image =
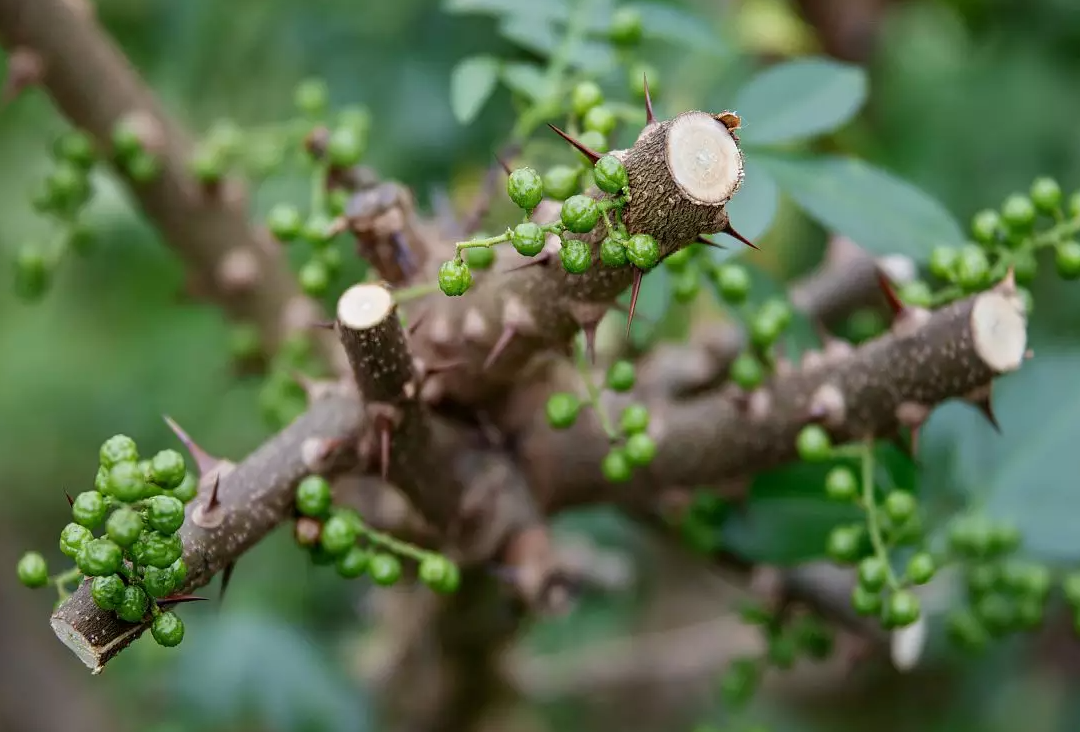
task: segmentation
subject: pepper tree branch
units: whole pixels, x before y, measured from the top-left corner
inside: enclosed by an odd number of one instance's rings
[[[188,170],[193,145],[189,136],[164,110],[121,52],[86,9],[66,0],[0,0],[0,41],[8,52],[33,52],[41,62],[40,86],[50,95],[60,112],[74,125],[92,136],[101,150],[110,151],[113,130],[121,120],[141,119],[162,168],[152,182],[138,183],[117,170],[145,215],[151,220],[169,245],[179,254],[210,298],[236,320],[256,324],[264,347],[272,353],[289,330],[317,320],[317,304],[302,295],[281,250],[264,231],[250,227],[245,208],[245,195],[238,181],[230,181],[230,196],[205,192]],[[341,357],[333,337],[321,333],[314,336],[321,352],[331,364]],[[232,196],[231,185],[236,184],[237,194]]]

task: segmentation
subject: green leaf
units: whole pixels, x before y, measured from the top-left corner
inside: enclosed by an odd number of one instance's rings
[[[717,57],[728,55],[729,49],[719,38],[711,22],[675,6],[667,4],[644,2],[629,4],[640,13],[643,21],[643,33],[644,37],[674,42],[685,48],[704,52]]]
[[[829,230],[847,236],[864,248],[876,254],[905,254],[924,262],[937,245],[961,245],[965,239],[963,230],[950,213],[938,202],[914,186],[859,159],[831,156],[805,158],[755,151],[747,155],[769,171],[781,188],[808,214]]]
[[[739,138],[746,144],[775,144],[804,139],[835,130],[852,119],[865,103],[867,92],[866,72],[860,67],[822,58],[805,58],[772,66],[752,78],[737,94],[735,107],[744,121]]]
[[[543,69],[535,64],[525,63],[508,63],[503,66],[501,76],[503,83],[514,92],[522,95],[533,101],[544,99],[548,94],[548,85]]]
[[[568,16],[568,8],[565,0],[546,0],[542,2],[521,2],[521,0],[445,0],[442,7],[445,12],[453,14],[482,14],[498,17],[520,17],[538,21],[565,20]]]
[[[498,59],[488,56],[474,56],[461,61],[452,69],[450,82],[451,104],[455,118],[462,124],[467,124],[474,119],[494,90],[502,63]]]

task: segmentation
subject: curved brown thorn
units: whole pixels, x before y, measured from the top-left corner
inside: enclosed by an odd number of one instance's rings
[[[486,357],[482,367],[484,371],[490,369],[502,353],[506,350],[516,333],[516,330],[511,326],[504,326],[504,327],[498,339]]]
[[[970,402],[986,419],[997,433],[1001,434],[1002,430],[995,413],[992,403],[992,393],[991,389],[987,389],[985,396],[979,399],[973,400]]]
[[[65,495],[70,507],[72,507],[74,502],[74,500],[71,495],[67,492],[65,490]]]
[[[877,278],[879,286],[887,301],[891,311],[895,317],[899,317],[906,308],[905,304],[899,298],[890,280],[880,269],[877,273]]]
[[[707,239],[703,236],[699,236],[695,239],[695,243],[703,244],[710,247],[725,250],[728,248],[720,244]]]
[[[156,601],[158,605],[171,605],[189,602],[202,601],[208,600],[208,598],[194,595],[187,594],[185,595],[176,595],[157,599]]]
[[[223,603],[226,591],[232,578],[236,563],[237,562],[230,562],[223,568],[219,592],[219,604]]]
[[[636,308],[637,300],[639,295],[644,273],[641,269],[634,267],[634,277],[632,285],[626,332],[626,338],[630,337],[631,328]]]
[[[206,505],[206,511],[208,512],[217,508],[220,502],[219,496],[220,472],[214,474],[214,480],[209,499]]]
[[[188,434],[168,415],[164,415],[164,420],[181,442],[195,461],[201,476],[205,475],[216,467],[222,460],[211,455],[196,444]]]
[[[653,124],[656,120],[654,113],[653,107],[648,84],[647,75],[643,73],[643,84],[644,98],[647,118],[646,119],[646,126]]]
[[[759,248],[738,232],[731,226],[730,222],[720,231],[734,238],[751,248],[759,251]]]
[[[602,155],[584,145],[564,132],[553,124],[548,123],[548,126],[566,141],[574,147],[589,160],[591,164],[595,164]]]

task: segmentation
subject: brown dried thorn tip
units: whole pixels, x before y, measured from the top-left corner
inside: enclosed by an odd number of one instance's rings
[[[577,140],[571,137],[553,124],[548,123],[548,126],[566,141],[574,147],[586,157],[594,165],[602,155],[584,145]]]
[[[74,502],[74,500],[71,495],[67,492],[65,490],[65,495],[70,507],[72,507]]]
[[[729,221],[726,226],[720,231],[723,233],[734,238],[749,247],[758,250],[759,248],[738,232],[731,226]]]
[[[728,249],[720,244],[707,239],[703,236],[698,236],[694,242],[705,245],[713,248],[722,249]]]
[[[221,459],[211,455],[196,444],[188,434],[170,417],[165,414],[164,419],[170,428],[182,443],[189,453],[194,458],[201,477],[207,474],[221,463]]]
[[[185,595],[175,595],[157,599],[158,605],[173,605],[182,603],[208,600],[208,598],[194,595],[187,594]]]
[[[656,121],[646,74],[643,74],[643,84],[644,98],[646,110],[646,126],[652,124]]]
[[[214,481],[209,498],[206,505],[206,512],[210,512],[217,508],[220,502],[219,495],[220,473],[216,473],[214,476]]]
[[[641,269],[634,267],[634,277],[632,285],[626,332],[626,337],[629,338],[637,302],[641,287],[644,273]]]
[[[890,308],[894,316],[898,316],[907,308],[897,294],[890,280],[880,269],[877,273],[878,284],[887,301]]]
[[[503,328],[498,339],[486,357],[482,369],[486,371],[492,367],[499,357],[506,349],[516,334],[516,330],[513,326],[508,325]]]

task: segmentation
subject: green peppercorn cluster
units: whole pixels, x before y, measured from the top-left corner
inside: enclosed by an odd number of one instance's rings
[[[173,449],[162,450],[148,459],[141,459],[135,441],[124,435],[113,436],[101,445],[94,489],[82,492],[72,499],[72,520],[60,531],[59,551],[75,561],[75,568],[50,578],[45,558],[38,552],[28,552],[20,559],[16,571],[21,582],[28,587],[57,586],[61,601],[69,595],[68,585],[89,580],[92,599],[101,609],[114,612],[119,619],[132,623],[142,622],[150,614],[152,618],[151,634],[162,646],[175,646],[183,639],[184,625],[175,614],[160,609],[154,600],[173,595],[185,585],[187,573],[179,530],[185,521],[185,505],[197,495],[197,479],[187,470],[183,456]]]
[[[421,581],[436,592],[452,593],[460,584],[460,571],[456,564],[443,555],[425,550],[373,529],[365,523],[357,512],[348,508],[334,505],[331,488],[327,480],[315,474],[305,477],[297,486],[295,496],[297,519],[294,531],[295,540],[308,551],[313,562],[318,565],[333,565],[340,576],[351,580],[367,574],[377,586],[394,585],[403,575],[401,556],[417,562],[417,574]]]

